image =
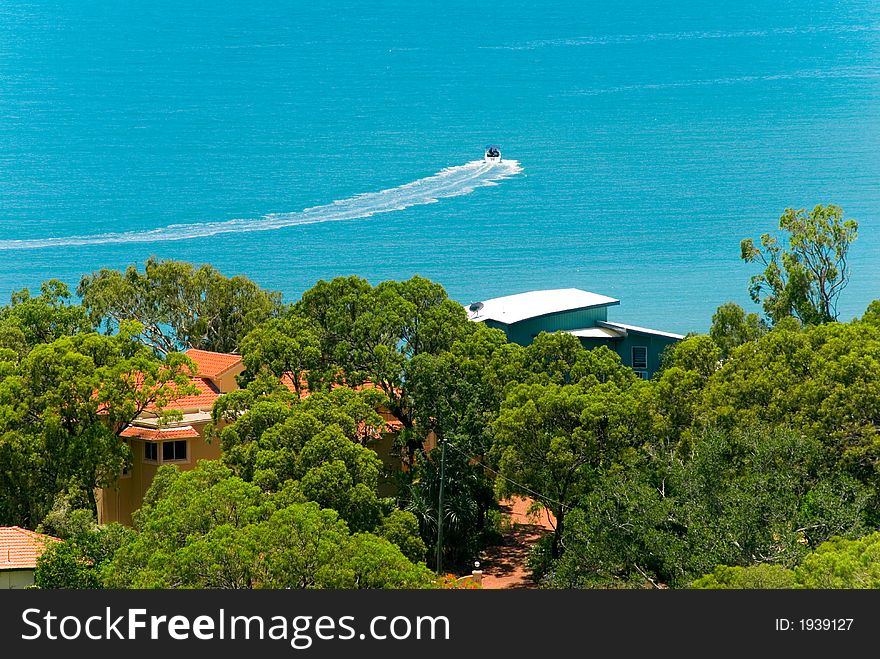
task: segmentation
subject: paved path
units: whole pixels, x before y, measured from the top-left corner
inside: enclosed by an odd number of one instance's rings
[[[508,517],[511,523],[511,529],[505,534],[502,544],[489,548],[481,557],[481,568],[483,572],[482,587],[486,589],[529,588],[537,587],[530,576],[527,566],[528,557],[532,548],[542,535],[553,531],[552,518],[546,510],[534,515],[528,515],[527,510],[532,503],[531,499],[516,497],[500,502],[502,513]]]

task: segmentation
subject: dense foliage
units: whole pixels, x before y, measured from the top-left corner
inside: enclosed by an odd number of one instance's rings
[[[844,257],[856,230],[833,206],[792,213],[783,218],[791,239],[788,253],[768,238],[761,248],[771,273],[752,281],[767,319],[729,303],[718,308],[708,334],[690,336],[665,352],[660,372],[642,381],[609,348],[586,349],[569,333],[539,334],[527,348],[507,342],[503,332],[472,322],[439,285],[421,278],[372,285],[356,276],[320,282],[291,307],[242,278],[228,280],[209,268],[150,260],[145,273],[104,271],[82,278],[80,307],[60,282],[48,282],[37,297],[22,290],[0,312],[0,523],[35,527],[63,538],[41,558],[36,580],[41,587],[422,587],[436,581],[423,563],[433,564],[440,522],[443,526],[442,562],[450,568],[467,566],[497,535],[497,500],[512,495],[528,496],[550,513],[556,529],[537,545],[529,562],[539,583],[548,587],[875,587],[880,505],[880,300],[871,303],[861,319],[837,323],[833,304],[847,276]],[[94,523],[94,489],[111,483],[130,458],[117,433],[147,406],[161,407],[174,392],[186,391],[188,360],[175,350],[188,346],[240,352],[246,368],[238,390],[219,397],[210,432],[222,448],[222,462],[203,463],[189,472],[161,468],[131,529]],[[380,459],[374,448],[393,432],[396,442]],[[441,446],[445,450],[443,509],[439,509]]]
[[[132,265],[123,272],[105,268],[82,278],[77,291],[92,324],[113,332],[125,321],[135,321],[141,324],[140,339],[161,354],[190,348],[196,348],[221,352],[233,352],[246,333],[279,312],[281,301],[280,294],[266,292],[244,276],[226,278],[208,264],[197,268],[185,262],[162,261],[152,258],[147,261],[143,273]]]
[[[111,587],[280,588],[402,588],[428,585],[432,574],[424,567],[410,562],[392,542],[370,533],[353,533],[337,512],[309,501],[294,483],[272,494],[233,475],[232,471],[217,463],[203,462],[198,469],[183,473],[168,467],[161,468],[135,521],[136,539],[120,548],[102,570],[103,581]]]
[[[695,581],[691,587],[704,589],[759,588],[766,589],[781,588],[836,589],[880,589],[880,533],[876,532],[855,540],[836,537],[822,544],[809,554],[793,569],[763,563],[742,567],[719,566],[711,573]]]
[[[34,346],[23,355],[10,349],[0,348],[0,523],[34,527],[48,514],[58,496],[69,496],[84,500],[95,510],[95,489],[113,483],[131,458],[128,449],[117,434],[150,405],[162,406],[171,396],[189,391],[188,369],[191,362],[179,352],[160,358],[132,338],[138,328],[125,323],[117,335],[107,336],[86,332],[57,338]],[[55,311],[67,317],[67,308],[61,307]]]

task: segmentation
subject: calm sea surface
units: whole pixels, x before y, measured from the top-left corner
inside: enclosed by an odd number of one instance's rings
[[[81,274],[102,267],[121,267],[154,256],[212,263],[228,274],[241,273],[294,299],[318,279],[356,273],[374,282],[420,274],[443,283],[453,298],[465,302],[542,287],[577,287],[621,298],[614,319],[676,331],[706,330],[713,308],[729,299],[751,307],[745,288],[752,269],[739,260],[739,240],[774,228],[782,209],[834,202],[862,224],[852,255],[853,280],[841,303],[843,318],[858,315],[880,292],[880,2],[863,0],[588,2],[305,2],[153,0],[147,3],[0,0],[0,298],[54,276],[75,285]],[[497,143],[514,163],[494,169],[473,164],[487,143]]]

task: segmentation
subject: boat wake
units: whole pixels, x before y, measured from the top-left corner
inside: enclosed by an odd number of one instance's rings
[[[531,50],[550,47],[569,47],[635,44],[670,41],[711,40],[721,40],[741,38],[782,37],[796,35],[825,34],[845,34],[868,33],[880,31],[880,24],[835,25],[792,27],[782,27],[763,29],[735,31],[696,31],[632,34],[591,35],[553,39],[534,40],[521,43],[479,46],[482,50]]]
[[[804,79],[874,79],[880,77],[880,68],[874,67],[841,67],[836,69],[822,70],[808,70],[785,73],[761,75],[749,75],[698,80],[687,80],[664,83],[647,83],[616,86],[612,87],[576,90],[561,94],[561,96],[595,96],[625,92],[663,90],[707,86],[733,85],[742,83],[769,82]]]
[[[147,243],[193,239],[228,233],[242,233],[273,230],[300,225],[367,218],[382,213],[401,210],[414,206],[435,203],[442,199],[469,194],[479,187],[492,186],[523,171],[517,161],[487,162],[479,160],[441,170],[435,174],[397,187],[374,192],[360,194],[328,204],[289,213],[276,213],[257,218],[199,223],[176,224],[141,232],[126,232],[16,240],[0,240],[0,250],[11,250],[100,245],[119,243]]]

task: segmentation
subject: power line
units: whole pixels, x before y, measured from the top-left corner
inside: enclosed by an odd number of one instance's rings
[[[536,491],[531,489],[520,483],[498,472],[485,464],[474,456],[470,455],[449,442],[444,441],[444,444],[448,444],[451,448],[470,460],[478,461],[483,468],[498,477],[533,495],[538,498],[557,505],[564,510],[570,509],[570,506]]]

